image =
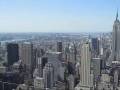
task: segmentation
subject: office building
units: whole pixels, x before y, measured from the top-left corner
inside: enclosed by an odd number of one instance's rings
[[[19,47],[20,52],[19,56],[23,66],[24,66],[25,71],[26,73],[25,80],[27,83],[29,79],[30,81],[30,77],[31,79],[32,77],[33,70],[35,66],[34,64],[35,64],[33,53],[33,44],[32,44],[28,42],[23,42],[25,43],[20,44],[20,49]]]
[[[92,58],[93,66],[93,70],[94,78],[94,82],[97,82],[99,79],[101,72],[101,59],[99,58]]]
[[[62,42],[57,42],[57,52],[62,52]]]
[[[7,46],[7,55],[8,65],[12,65],[19,60],[19,53],[18,48],[18,44],[12,43],[8,43]]]
[[[54,68],[54,81],[58,81],[58,78],[60,74],[59,69],[60,71],[60,67],[62,67],[62,62],[60,60],[59,55],[62,53],[60,52],[48,52],[47,54],[48,60],[48,64],[50,61],[50,64],[51,62]]]
[[[20,59],[22,62],[22,64],[28,67],[31,67],[33,62],[33,45],[31,43],[27,42],[20,44],[20,48],[19,51],[20,49],[20,54],[19,55]]]
[[[82,53],[81,57],[81,61],[80,74],[80,88],[84,90],[90,90],[91,86],[91,52],[89,43],[86,43],[82,45],[81,55]]]
[[[38,73],[39,77],[42,77],[43,73],[42,65],[42,61],[40,57],[37,59],[37,65],[38,63],[37,67],[38,69]]]
[[[44,84],[46,84],[44,86],[46,87],[44,88],[52,89],[54,84],[54,68],[52,64],[51,63],[47,63],[44,68],[43,71]]]
[[[35,90],[44,90],[44,79],[39,77],[36,77],[34,80],[34,86]]]
[[[68,80],[69,90],[74,90],[74,76],[72,74],[68,76]]]
[[[99,42],[98,38],[92,38],[92,48],[93,54],[97,56],[98,54],[99,56]]]
[[[39,77],[43,77],[43,68],[44,68],[46,63],[48,62],[46,57],[39,57],[37,58],[37,62],[36,66],[37,64],[36,68],[38,69],[38,73]]]
[[[120,37],[120,21],[118,19],[118,13],[117,11],[116,19],[113,26],[112,39],[112,59],[115,60],[120,61],[120,39],[119,41]]]
[[[114,83],[115,87],[118,86],[119,80],[119,71],[120,70],[116,69],[113,74],[114,74]]]

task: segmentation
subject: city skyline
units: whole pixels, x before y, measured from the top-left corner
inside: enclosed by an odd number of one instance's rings
[[[120,90],[120,36],[120,30],[119,5],[120,5],[118,0],[98,0],[73,0],[36,0],[5,0],[0,2],[0,56],[0,90]]]
[[[87,0],[65,0],[67,1],[63,0],[44,0],[46,1],[38,0],[9,0],[11,1],[8,0],[4,1],[0,1],[0,13],[1,11],[0,18],[0,32],[64,32],[105,32],[112,31],[113,23],[115,19],[116,11],[117,13],[117,8],[119,8],[119,1],[117,0],[105,0],[107,1],[101,0],[100,1],[94,0],[91,1]]]
[[[10,33],[2,34],[1,32],[0,39],[0,90],[55,90],[120,90],[120,44],[119,40],[120,36],[120,22],[118,18],[118,14],[117,12],[113,25],[113,29],[111,34],[111,32],[105,33],[90,33],[92,34],[84,33],[66,33],[68,34],[62,33],[47,33],[45,34],[41,33],[35,34],[37,33]]]

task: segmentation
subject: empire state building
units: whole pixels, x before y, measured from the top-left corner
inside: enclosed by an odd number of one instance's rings
[[[113,39],[112,42],[112,56],[113,54],[112,58],[113,56],[113,61],[120,61],[120,21],[118,19],[118,11],[116,15],[116,21],[115,19],[113,27],[113,31],[112,36],[113,34],[112,39]]]

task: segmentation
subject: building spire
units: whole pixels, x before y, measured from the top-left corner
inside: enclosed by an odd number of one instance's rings
[[[117,21],[118,19],[118,10],[117,8],[116,19]]]

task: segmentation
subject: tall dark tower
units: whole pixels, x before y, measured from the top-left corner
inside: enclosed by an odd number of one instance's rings
[[[62,52],[62,42],[57,42],[57,50],[58,52]]]
[[[19,59],[18,46],[18,44],[13,43],[9,43],[7,46],[7,54],[8,64],[9,66],[18,61]]]
[[[95,55],[99,55],[99,42],[98,38],[92,38],[92,46],[93,52]]]

